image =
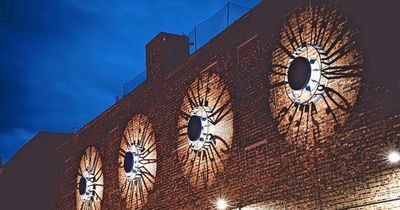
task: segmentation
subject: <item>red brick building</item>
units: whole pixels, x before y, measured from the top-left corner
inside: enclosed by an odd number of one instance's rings
[[[217,198],[225,198],[232,209],[400,209],[400,168],[386,160],[387,153],[400,149],[400,78],[396,59],[400,45],[400,18],[394,1],[284,1],[272,0],[263,2],[190,56],[188,37],[161,32],[146,45],[147,80],[132,92],[73,135],[40,134],[36,137],[59,139],[57,145],[48,145],[48,151],[36,161],[31,158],[35,150],[27,152],[28,147],[40,147],[43,142],[31,140],[5,167],[0,181],[2,205],[9,209],[212,209]],[[24,197],[33,198],[28,202],[18,202],[19,189],[24,189]],[[19,179],[35,183],[41,186],[31,185],[27,190]],[[21,170],[37,164],[42,165],[28,170]],[[22,178],[9,175],[13,173],[20,174]],[[44,159],[52,163],[43,164]],[[30,177],[36,171],[35,179]]]

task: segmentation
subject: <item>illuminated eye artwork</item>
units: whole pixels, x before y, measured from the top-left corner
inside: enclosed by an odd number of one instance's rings
[[[307,4],[286,17],[284,25],[280,33],[280,37],[272,53],[271,64],[272,69],[268,77],[270,88],[270,95],[269,102],[273,117],[278,123],[279,132],[285,135],[287,140],[300,145],[314,142],[311,139],[325,139],[331,135],[344,124],[355,102],[359,91],[363,66],[363,57],[359,46],[358,33],[351,25],[348,18],[340,12],[336,2],[326,4]]]
[[[179,131],[178,144],[178,155],[183,164],[183,170],[192,185],[196,187],[206,187],[212,184],[218,174],[224,171],[224,162],[227,158],[232,144],[233,117],[231,101],[229,93],[226,84],[215,74],[207,72],[199,74],[186,93],[181,109],[178,124]]]
[[[103,181],[102,164],[99,155],[97,151],[94,147],[90,147],[86,149],[84,156],[82,156],[78,170],[76,194],[77,204],[77,209],[82,210],[90,210],[94,209],[99,210],[101,206],[101,201],[103,194]]]
[[[127,209],[135,209],[142,208],[147,202],[149,192],[153,189],[155,183],[156,169],[156,144],[153,130],[148,118],[140,114],[134,116],[125,129],[121,142],[119,153],[119,180],[122,196],[125,200]]]
[[[292,102],[300,104],[309,104],[317,102],[323,93],[323,89],[321,87],[327,86],[328,79],[322,76],[321,68],[322,70],[327,66],[322,61],[321,57],[324,58],[324,52],[316,46],[304,45],[296,50],[292,55],[289,60],[288,64],[287,73],[284,81],[289,85],[285,86],[287,95]]]

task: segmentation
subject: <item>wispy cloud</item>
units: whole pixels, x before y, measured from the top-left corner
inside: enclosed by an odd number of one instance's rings
[[[39,130],[69,131],[74,127],[81,127],[114,103],[114,98],[122,93],[122,84],[128,81],[136,75],[145,70],[145,44],[161,31],[165,31],[180,34],[189,32],[193,26],[210,16],[224,5],[227,1],[219,0],[190,1],[176,0],[167,1],[157,0],[150,1],[140,0],[59,0],[55,1],[41,0],[32,1],[24,0],[7,1],[10,13],[0,23],[0,156],[4,156],[6,160]]]

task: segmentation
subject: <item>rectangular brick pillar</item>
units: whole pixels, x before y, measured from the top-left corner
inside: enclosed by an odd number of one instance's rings
[[[146,72],[147,80],[157,80],[167,73],[175,68],[189,57],[189,40],[187,36],[183,35],[179,35],[161,32],[146,45]]]

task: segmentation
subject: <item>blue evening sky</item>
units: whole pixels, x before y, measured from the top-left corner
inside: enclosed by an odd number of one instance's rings
[[[69,132],[75,127],[80,128],[101,113],[115,102],[115,97],[122,94],[122,84],[128,81],[145,69],[145,44],[161,31],[179,34],[187,34],[197,24],[211,16],[226,4],[228,0],[55,0],[0,0],[0,155],[4,161],[9,160],[16,151],[40,130]],[[233,0],[231,1],[251,8],[260,0]]]

